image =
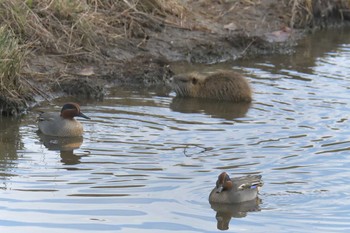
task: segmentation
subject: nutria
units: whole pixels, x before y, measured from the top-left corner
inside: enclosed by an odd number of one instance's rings
[[[248,82],[241,74],[231,71],[227,71],[221,70],[213,73],[205,74],[200,74],[195,72],[191,73],[186,73],[177,75],[173,77],[172,82],[172,87],[175,92],[177,96],[184,97],[194,97],[211,99],[222,100],[237,102],[251,102],[252,98],[252,94],[251,89]]]

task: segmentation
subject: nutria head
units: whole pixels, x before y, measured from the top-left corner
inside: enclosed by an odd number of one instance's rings
[[[200,76],[200,74],[193,72],[191,73],[186,73],[177,75],[172,78],[172,87],[175,92],[177,96],[188,97],[196,97],[199,89],[201,85],[200,81],[201,83],[204,77]]]
[[[243,76],[235,72],[231,71],[217,71],[209,74],[189,73],[180,74],[173,77],[172,81],[172,85],[173,89],[178,96],[185,97],[194,97],[211,99],[232,101],[235,102],[251,102],[252,99],[250,86]]]

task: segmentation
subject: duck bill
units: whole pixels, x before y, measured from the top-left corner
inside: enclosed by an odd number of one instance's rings
[[[80,112],[81,113],[77,116],[87,119],[91,119],[91,118]]]
[[[217,186],[216,193],[219,193],[223,191],[223,187],[221,184],[218,188]]]

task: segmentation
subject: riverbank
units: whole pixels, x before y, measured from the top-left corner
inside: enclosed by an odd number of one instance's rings
[[[350,18],[349,9],[349,1],[313,0],[262,0],[258,1],[242,0],[202,0],[198,1],[190,0],[99,1],[70,1],[66,0],[50,1],[29,1],[12,0],[0,2],[2,25],[3,31],[0,36],[2,48],[13,48],[12,52],[2,53],[1,61],[12,61],[13,65],[2,62],[4,71],[0,72],[1,84],[0,103],[2,114],[14,115],[43,100],[49,100],[64,95],[77,95],[87,98],[103,98],[107,86],[114,85],[141,86],[164,85],[173,74],[171,63],[175,61],[187,61],[193,63],[214,63],[251,57],[263,54],[282,53],[292,53],[299,39],[307,32],[331,26],[346,24]]]

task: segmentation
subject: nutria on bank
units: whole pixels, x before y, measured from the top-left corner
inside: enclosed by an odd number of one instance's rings
[[[172,78],[172,87],[178,97],[190,97],[223,100],[235,102],[252,102],[252,92],[249,84],[247,80],[240,74],[233,71],[220,70],[212,73],[206,74],[201,74],[194,72],[190,73],[178,74]]]

